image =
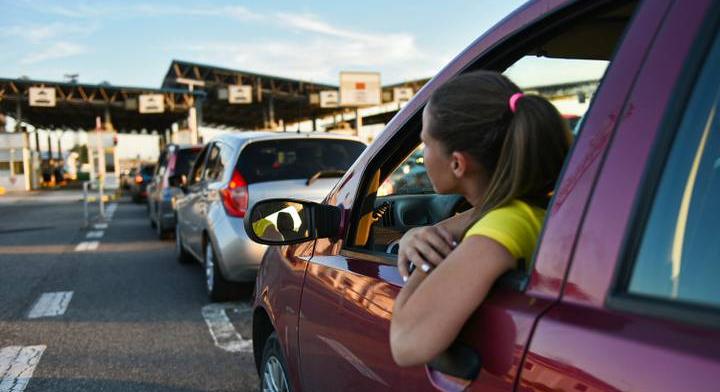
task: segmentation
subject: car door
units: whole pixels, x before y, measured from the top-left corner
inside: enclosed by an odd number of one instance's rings
[[[218,235],[215,231],[216,224],[225,216],[226,212],[222,206],[220,194],[221,189],[226,186],[227,179],[231,176],[228,169],[231,167],[231,163],[234,159],[236,154],[231,146],[221,141],[216,141],[213,147],[209,152],[208,159],[205,170],[205,179],[206,187],[203,196],[203,208],[205,212],[205,217],[204,224],[207,232],[216,240]]]
[[[329,197],[329,202],[343,208],[346,235],[341,241],[318,240],[307,270],[302,299],[299,335],[303,386],[306,390],[432,390],[424,368],[420,367],[401,369],[392,362],[388,341],[389,327],[394,300],[403,284],[389,242],[377,244],[380,234],[373,226],[386,223],[377,219],[379,194],[387,179],[405,162],[419,144],[420,113],[427,97],[438,85],[452,76],[448,71],[435,77],[391,122],[388,127],[356,166],[365,168],[364,173],[355,173]],[[594,22],[612,15],[634,21],[627,30],[613,32],[620,45],[609,52],[615,54],[598,89],[593,91],[589,110],[584,115],[583,125],[563,174],[555,199],[546,219],[542,243],[536,254],[531,276],[507,276],[498,283],[491,294],[468,322],[458,338],[458,343],[471,347],[482,363],[481,371],[470,386],[471,390],[513,390],[524,354],[536,321],[558,298],[580,222],[612,129],[616,125],[624,100],[641,65],[646,51],[670,2],[664,1],[627,8],[629,2],[604,2],[606,9],[593,2],[581,3],[564,18],[553,15],[521,28],[510,23],[489,32],[487,42],[482,39],[465,53],[483,53],[482,48],[494,47],[497,52],[518,50],[517,42],[497,50],[497,31],[521,31],[528,42],[533,42],[536,27],[557,24],[557,38],[544,29],[542,33],[547,42],[559,42],[587,19]],[[470,64],[454,63],[446,69],[470,69],[490,64],[503,68],[511,63],[510,71],[523,68],[527,57],[500,58],[489,56],[465,59]],[[530,20],[543,13],[544,2],[537,2],[520,11]],[[433,200],[428,195],[392,196],[410,207],[418,199]],[[440,217],[422,210],[412,210],[427,224]],[[434,372],[435,380],[452,380]],[[589,9],[582,13],[582,4]]]
[[[617,391],[716,391],[720,362],[720,290],[718,284],[720,249],[718,223],[720,219],[720,123],[716,115],[720,109],[720,41],[717,34],[720,18],[720,8],[715,0],[691,2],[676,2],[671,9],[639,76],[614,136],[582,228],[561,301],[540,319],[523,365],[519,391]]]
[[[188,180],[187,192],[182,201],[181,214],[183,242],[196,257],[202,259],[203,252],[202,248],[200,227],[202,220],[202,192],[204,188],[204,183],[203,174],[205,170],[207,158],[211,145],[207,145],[199,155],[194,165]]]

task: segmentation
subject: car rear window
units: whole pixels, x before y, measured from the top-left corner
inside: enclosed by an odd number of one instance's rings
[[[242,150],[238,163],[237,168],[248,183],[297,179],[307,179],[321,171],[344,171],[349,168],[366,147],[363,143],[349,140],[317,139],[291,139],[289,140],[274,140],[260,141],[252,143]]]
[[[183,149],[178,152],[175,165],[174,171],[173,175],[187,175],[194,162],[195,159],[200,152],[200,149]]]

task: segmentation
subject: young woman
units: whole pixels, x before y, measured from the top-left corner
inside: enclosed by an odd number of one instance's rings
[[[401,239],[398,259],[400,272],[407,282],[396,299],[390,332],[391,349],[395,361],[402,366],[426,364],[450,346],[467,320],[483,301],[495,280],[508,270],[521,267],[529,271],[531,258],[539,236],[547,205],[571,142],[569,129],[555,107],[542,97],[522,94],[519,88],[504,76],[494,72],[477,71],[462,75],[448,82],[434,92],[424,110],[421,137],[424,144],[424,163],[436,193],[461,193],[474,208],[434,226],[409,230]],[[411,263],[417,268],[410,273]]]

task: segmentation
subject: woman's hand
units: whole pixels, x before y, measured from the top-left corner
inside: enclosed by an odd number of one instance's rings
[[[427,272],[442,262],[445,258],[457,245],[453,238],[452,234],[446,229],[440,226],[426,226],[424,227],[414,228],[406,232],[401,239],[399,244],[398,259],[398,265],[399,271],[404,280],[407,280],[410,273],[409,267],[411,263],[416,265],[415,267]]]

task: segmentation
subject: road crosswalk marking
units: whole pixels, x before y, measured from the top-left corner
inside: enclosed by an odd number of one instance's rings
[[[76,252],[87,251],[95,250],[97,249],[99,245],[99,241],[83,241],[78,244],[75,249]]]
[[[36,302],[28,314],[28,318],[31,319],[43,317],[51,317],[63,315],[66,311],[71,299],[73,295],[73,291],[63,291],[59,292],[51,292],[43,293]]]
[[[100,230],[96,230],[98,231],[91,231],[87,232],[86,237],[87,238],[89,239],[94,238],[102,238],[104,234],[104,231]]]
[[[247,304],[211,304],[202,307],[202,313],[210,332],[216,346],[226,351],[233,352],[245,352],[250,353],[253,351],[252,340],[243,338],[237,331],[227,316],[226,309],[237,309],[251,311]]]
[[[44,344],[34,346],[9,346],[0,349],[0,392],[23,392],[31,379],[34,371],[40,359],[46,348]]]

